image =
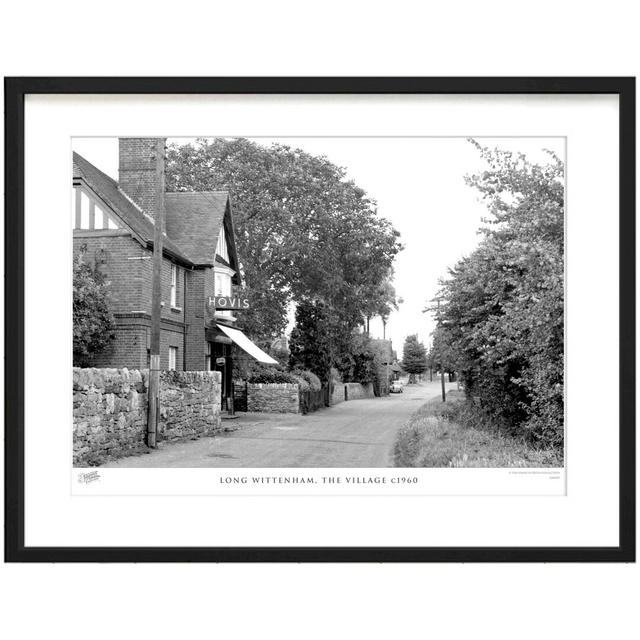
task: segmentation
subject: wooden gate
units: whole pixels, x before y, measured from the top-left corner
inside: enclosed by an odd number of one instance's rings
[[[313,390],[309,389],[300,392],[300,403],[301,413],[306,414],[321,408],[330,406],[330,389],[328,385],[323,385],[320,390]]]

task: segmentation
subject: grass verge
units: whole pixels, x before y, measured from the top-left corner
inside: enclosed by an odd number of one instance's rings
[[[394,467],[486,467],[490,468],[513,467],[563,467],[563,452],[549,449],[539,449],[522,439],[500,433],[487,427],[466,401],[463,393],[454,391],[447,394],[447,402],[443,403],[439,398],[427,402],[412,416],[407,424],[399,431],[394,448]]]

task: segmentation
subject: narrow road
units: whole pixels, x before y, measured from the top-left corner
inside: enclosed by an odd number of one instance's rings
[[[393,394],[387,397],[349,401],[305,415],[252,413],[242,414],[235,420],[224,421],[224,426],[234,430],[216,436],[175,443],[167,443],[150,453],[124,458],[107,463],[104,467],[180,467],[250,467],[254,468],[269,467],[387,467],[392,465],[391,454],[397,431],[424,402],[440,395],[440,383],[435,381],[405,386],[403,394]],[[455,384],[447,384],[447,388],[455,388]]]

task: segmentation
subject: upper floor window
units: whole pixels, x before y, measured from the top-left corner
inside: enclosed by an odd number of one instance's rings
[[[215,295],[220,296],[231,296],[231,278],[230,274],[216,271],[215,276]]]
[[[226,273],[227,270],[223,268],[225,270],[220,270],[216,269],[215,274],[215,296],[223,296],[227,297],[232,295],[232,278],[231,273]],[[234,317],[232,311],[217,309],[216,311],[216,315],[230,318]]]
[[[171,272],[170,295],[170,301],[171,307],[177,307],[177,294],[178,272],[178,268],[176,264],[171,264]]]
[[[224,229],[224,225],[221,226],[218,237],[216,250],[216,254],[228,263],[229,263],[229,259],[228,248]]]
[[[119,226],[113,217],[110,216],[105,207],[89,194],[79,185],[74,185],[72,192],[72,223],[74,229],[83,230],[114,230],[119,228]]]

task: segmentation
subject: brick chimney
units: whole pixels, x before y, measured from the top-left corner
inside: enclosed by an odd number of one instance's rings
[[[164,170],[166,138],[119,138],[119,186],[145,213],[154,218],[158,207],[163,205],[165,186]]]

